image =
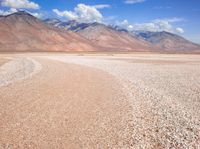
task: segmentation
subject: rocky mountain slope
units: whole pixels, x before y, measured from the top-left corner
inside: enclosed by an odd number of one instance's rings
[[[120,28],[116,28],[112,26],[107,26],[103,24],[97,23],[80,23],[76,21],[71,21],[63,22],[58,19],[47,19],[42,21],[27,13],[22,11],[5,16],[0,16],[0,51],[67,51],[121,51],[144,52],[183,52],[187,53],[194,52],[200,52],[200,45],[191,42],[177,35],[171,33],[165,32],[130,32],[124,29]]]
[[[79,33],[82,36],[88,39],[97,45],[101,46],[101,47],[113,50],[118,50],[116,51],[123,49],[127,51],[131,50],[138,51],[149,51],[166,52],[170,52],[174,53],[178,52],[191,53],[189,52],[195,53],[199,53],[200,51],[200,45],[191,42],[178,35],[171,33],[163,31],[164,32],[160,32],[138,31],[133,31],[131,32],[121,27],[117,26],[108,26],[98,23],[79,23],[75,21],[73,21],[63,22],[59,20],[59,22],[54,20],[55,19],[48,19],[44,21],[44,22],[52,26],[52,25],[63,29],[68,30]]]
[[[45,19],[44,22],[45,23],[50,26],[53,26],[61,29],[68,30],[76,32],[85,28],[91,25],[93,23],[80,23],[74,20],[66,21],[67,22],[59,21],[61,20],[54,18],[56,19]]]
[[[58,24],[57,21],[47,19],[43,21],[49,25],[52,25],[63,29],[73,31],[77,33],[83,37],[89,40],[94,44],[99,46],[102,50],[105,49],[111,51],[154,51],[158,48],[155,47],[151,44],[143,40],[134,37],[129,34],[130,33],[119,31],[109,26],[103,25],[105,24],[95,23],[79,23],[75,21],[61,22],[61,20]]]
[[[156,47],[152,46],[152,44],[140,39],[138,39],[130,35],[129,33],[116,31],[115,29],[108,27],[105,25],[97,23],[94,23],[89,26],[84,28],[85,29],[79,30],[76,32],[80,34],[80,35],[88,39],[97,45],[111,50],[120,51],[124,49],[126,51],[152,51],[156,50]]]
[[[200,45],[193,43],[189,41],[178,35],[171,33],[163,31],[163,32],[147,32],[142,31],[144,32],[135,32],[134,35],[151,43],[158,46],[162,49],[166,51],[173,51],[180,52],[178,51],[187,52],[191,52],[189,51],[195,52],[199,52],[200,50]]]
[[[69,31],[64,31],[60,29],[51,26],[51,27],[47,25],[40,20],[29,14],[25,12],[19,12],[6,16],[1,16],[0,21],[0,51],[97,51],[97,47],[91,43],[91,42],[77,34],[73,32]]]

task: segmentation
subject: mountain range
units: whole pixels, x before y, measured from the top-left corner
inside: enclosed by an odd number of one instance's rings
[[[57,28],[69,31],[72,31],[91,41],[91,43],[92,43],[98,46],[101,51],[152,51],[152,49],[157,49],[153,45],[146,41],[138,38],[133,37],[132,35],[126,32],[117,31],[117,30],[109,26],[107,26],[103,24],[95,22],[93,23],[80,23],[74,20],[69,21],[67,22],[63,22],[57,19],[47,19],[43,21],[50,26],[53,26]]]
[[[191,42],[175,34],[163,31],[164,32],[153,32],[143,31],[131,32],[127,30],[117,26],[110,26],[95,22],[93,23],[80,23],[73,20],[65,22],[61,21],[58,19],[50,19],[42,20],[38,19],[26,12],[21,11],[5,16],[0,16],[0,51],[41,51],[39,52],[48,51],[112,51],[151,52],[157,52],[180,53],[200,53],[200,45]]]
[[[167,51],[177,51],[188,52],[190,50],[194,52],[196,51],[197,53],[200,49],[200,45],[193,43],[187,40],[182,37],[172,33],[164,31],[162,32],[157,32],[141,31],[139,32],[135,32],[134,35],[141,39],[143,39],[153,44],[158,46],[162,49],[165,49]]]
[[[29,14],[25,12],[18,12],[13,14],[5,16],[1,16],[0,19],[0,51],[55,51],[96,51],[97,47],[94,45],[88,40],[84,38],[73,32],[69,31],[62,30],[54,27],[50,27],[40,20]]]

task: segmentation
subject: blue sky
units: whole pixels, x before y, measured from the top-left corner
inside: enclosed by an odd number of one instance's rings
[[[4,15],[8,14],[17,10],[23,9],[29,11],[34,15],[42,18],[53,17],[53,18],[57,17],[63,20],[67,20],[74,19],[81,22],[90,22],[95,21],[110,24],[116,24],[130,30],[141,30],[160,31],[164,30],[172,32],[180,35],[194,42],[200,43],[200,0],[56,0],[58,1],[50,0],[0,0],[1,6],[0,10],[0,14]]]

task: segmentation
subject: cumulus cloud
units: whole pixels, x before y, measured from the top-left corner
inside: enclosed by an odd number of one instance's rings
[[[117,20],[116,25],[117,25],[130,31],[133,30],[133,25],[130,25],[128,21],[129,20],[123,20],[122,22],[118,22]]]
[[[100,9],[108,7],[109,6],[103,5],[90,6],[88,5],[82,4],[78,4],[74,9],[73,11],[67,11],[69,10],[64,11],[60,11],[57,9],[53,9],[53,12],[57,14],[57,15],[61,17],[65,17],[70,20],[75,20],[81,22],[102,22],[103,18],[102,14],[97,10]]]
[[[3,16],[11,14],[17,12],[17,9],[13,8],[10,8],[10,9],[6,11],[0,10],[0,15],[4,15]]]
[[[71,11],[60,11],[57,9],[53,9],[53,12],[57,14],[56,15],[60,16],[61,17],[65,17],[71,20],[77,20],[78,19],[78,15],[75,13]]]
[[[182,28],[178,27],[177,29],[176,27],[176,31],[179,33],[184,33],[184,30]]]
[[[131,4],[142,3],[146,1],[147,0],[126,0],[123,2],[127,4]]]
[[[2,0],[1,2],[1,6],[6,7],[8,7],[18,9],[22,8],[27,9],[39,9],[40,7],[39,5],[35,3],[28,0]]]
[[[10,9],[6,11],[0,10],[0,15],[4,16],[9,15],[15,13],[19,11],[23,11],[22,10],[18,10],[14,8],[10,8]],[[28,13],[38,18],[42,18],[44,16],[42,15],[44,14],[35,12],[25,11]]]
[[[123,22],[118,22],[117,25],[122,27],[125,28],[130,31],[137,30],[147,31],[158,32],[165,31],[175,33],[184,33],[184,30],[183,29],[179,27],[175,28],[174,27],[172,23],[184,21],[184,19],[180,18],[170,18],[168,19],[159,19],[153,20],[150,22],[145,23],[141,23],[129,24],[130,23],[126,20],[122,21]]]
[[[27,12],[37,18],[42,18],[44,16],[43,13],[31,12]]]

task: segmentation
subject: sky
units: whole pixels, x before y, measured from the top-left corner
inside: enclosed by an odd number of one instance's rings
[[[6,15],[20,10],[24,10],[39,18],[43,19],[48,18],[58,18],[64,21],[71,20],[76,20],[80,22],[98,22],[106,24],[114,25],[118,25],[131,31],[139,30],[152,31],[166,31],[178,34],[192,41],[200,44],[200,0],[55,0],[0,0],[0,15]]]

